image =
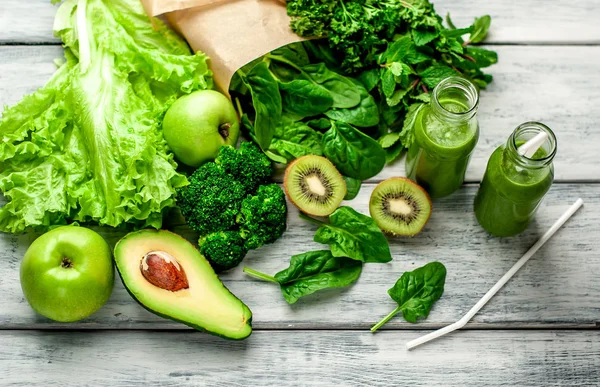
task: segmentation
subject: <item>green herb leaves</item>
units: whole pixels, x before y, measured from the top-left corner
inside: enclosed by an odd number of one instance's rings
[[[280,284],[282,294],[285,300],[290,304],[294,304],[299,298],[316,292],[323,289],[345,287],[356,281],[359,277],[362,271],[362,263],[345,257],[334,257],[329,250],[318,250],[292,256],[289,267],[277,273],[272,277],[248,268],[244,268],[244,272],[257,278]]]
[[[343,256],[367,263],[371,262],[382,263],[388,262],[392,260],[388,243],[386,238],[373,219],[368,216],[359,213],[350,207],[344,206],[339,208],[329,216],[329,223],[323,223],[307,216],[302,214],[301,217],[321,225],[315,235],[314,240],[319,243],[328,244],[333,255],[339,257]]]
[[[254,128],[254,137],[256,141],[263,150],[268,149],[282,114],[282,102],[277,82],[269,70],[266,62],[261,62],[252,68],[250,72],[245,76],[241,75],[242,80],[251,93],[253,106],[255,111]]]
[[[373,333],[399,312],[402,312],[405,320],[412,323],[416,322],[418,317],[427,317],[434,303],[440,298],[444,291],[444,286],[446,275],[446,269],[443,264],[436,262],[431,262],[422,267],[418,268],[411,272],[407,272],[403,273],[394,286],[388,290],[388,294],[399,305],[394,310],[370,329]]]
[[[324,155],[335,164],[336,168],[343,174],[356,179],[364,180],[374,176],[382,170],[385,165],[385,154],[380,144],[373,139],[349,125],[342,122],[332,122],[331,128],[323,135],[322,146]]]
[[[340,207],[329,217],[330,223],[325,223],[302,214],[301,218],[308,220],[320,226],[315,235],[314,241],[330,245],[330,250],[318,250],[292,256],[289,267],[274,276],[270,276],[248,268],[244,268],[244,272],[257,278],[279,284],[283,295],[288,303],[293,304],[301,297],[323,289],[341,287],[346,286],[357,280],[361,273],[363,262],[388,262],[392,259],[387,240],[381,231],[370,217],[361,214],[349,207]]]

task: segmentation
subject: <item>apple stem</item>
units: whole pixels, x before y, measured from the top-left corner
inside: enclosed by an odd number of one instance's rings
[[[231,128],[231,124],[227,123],[223,123],[219,128],[219,131],[220,135],[224,138],[228,138],[229,136],[229,129]]]

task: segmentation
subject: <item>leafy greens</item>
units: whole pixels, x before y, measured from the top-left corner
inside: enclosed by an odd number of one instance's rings
[[[258,142],[273,161],[284,163],[291,161],[291,156],[310,154],[324,154],[345,175],[362,180],[372,177],[387,163],[393,162],[414,140],[413,127],[421,108],[430,102],[430,91],[444,78],[455,75],[467,78],[480,88],[485,88],[493,78],[481,70],[497,62],[497,53],[471,44],[483,42],[492,23],[488,15],[478,18],[468,28],[455,28],[448,14],[445,27],[429,0],[397,0],[375,1],[353,0],[286,0],[293,30],[302,37],[319,38],[282,47],[245,66],[239,75],[267,67],[279,86],[283,112],[287,114],[287,124],[272,125],[267,129],[261,127],[264,106],[253,101],[255,92],[234,79],[231,89],[232,96],[239,99],[245,130]],[[277,149],[270,149],[265,138],[287,138],[286,148],[292,148],[290,142],[297,140],[296,155],[289,152],[284,155]],[[316,146],[315,140],[319,131],[325,131],[321,147]],[[271,104],[271,118],[280,120],[276,104]],[[304,127],[302,136],[286,135],[286,130],[296,132],[299,126]],[[299,142],[310,137],[310,144],[307,148]],[[351,135],[353,142],[341,134],[342,130]],[[369,165],[358,174],[357,165]]]
[[[246,267],[243,271],[254,277],[279,284],[284,298],[289,304],[293,304],[300,298],[324,289],[331,288],[345,287],[356,281],[362,272],[362,263],[358,261],[344,257],[335,257],[327,250],[318,250],[292,256],[289,267],[271,276]]]
[[[388,294],[399,306],[370,329],[373,333],[398,313],[402,312],[405,320],[412,323],[416,322],[418,317],[427,317],[434,303],[440,298],[444,291],[444,286],[446,275],[446,269],[444,265],[438,262],[431,262],[411,272],[404,272],[393,287],[388,290]]]
[[[182,94],[211,87],[212,81],[206,57],[202,52],[192,55],[186,43],[157,19],[155,29],[138,1],[66,0],[59,9],[54,24],[55,33],[64,42],[66,62],[62,64],[47,85],[5,111],[0,122],[0,166],[0,188],[9,202],[0,209],[0,230],[7,232],[20,232],[32,227],[46,227],[73,221],[92,222],[115,227],[127,223],[160,228],[163,210],[174,205],[175,188],[188,184],[186,178],[175,171],[176,166],[160,131],[160,123],[167,108]]]

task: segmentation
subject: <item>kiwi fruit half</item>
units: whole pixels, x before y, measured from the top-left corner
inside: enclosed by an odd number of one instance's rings
[[[289,165],[286,170],[284,180],[284,188],[289,199],[295,205],[303,212],[315,216],[327,216],[337,209],[345,196],[347,191],[346,184],[342,176],[331,162],[324,157],[313,155],[309,155],[298,158]]]
[[[386,180],[378,184],[371,195],[369,206],[370,215],[375,221],[380,229],[385,232],[396,235],[405,236],[412,236],[418,234],[423,228],[431,216],[432,204],[430,198],[426,191],[421,187],[407,178],[395,177]]]

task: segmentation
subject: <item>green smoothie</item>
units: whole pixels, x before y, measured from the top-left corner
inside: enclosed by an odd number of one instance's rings
[[[475,116],[477,108],[477,91],[471,83],[461,78],[451,77],[441,82],[434,92],[431,103],[423,107],[417,116],[414,128],[415,141],[408,150],[406,162],[407,176],[423,187],[433,198],[437,198],[449,195],[455,191],[462,185],[471,154],[477,143],[479,135],[479,130],[477,120]],[[458,79],[461,87],[455,87]]]
[[[476,196],[474,205],[476,218],[482,227],[491,234],[499,236],[512,236],[520,233],[527,228],[534,216],[540,203],[552,184],[553,180],[553,169],[552,162],[556,149],[556,140],[550,129],[537,123],[527,123],[520,126],[511,137],[506,145],[501,146],[495,150],[489,160],[485,174],[479,190]],[[549,131],[549,137],[546,144],[541,148],[530,158],[518,154],[517,149],[526,141],[521,137],[526,136],[530,138],[540,131],[545,130]]]

